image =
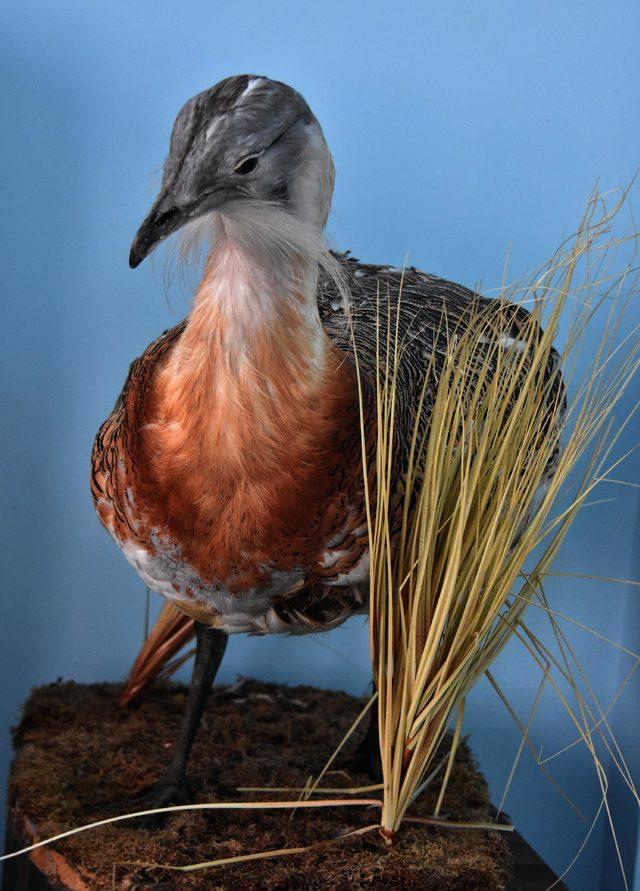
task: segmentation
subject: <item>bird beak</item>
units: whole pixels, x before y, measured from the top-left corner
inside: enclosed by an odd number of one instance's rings
[[[149,214],[140,227],[132,244],[129,259],[130,268],[136,268],[154,248],[162,240],[188,222],[208,212],[220,209],[229,201],[239,197],[240,193],[235,187],[213,187],[202,193],[195,199],[181,206],[175,199],[170,189],[163,190],[154,203]]]
[[[175,205],[170,196],[161,193],[152,208],[149,214],[140,227],[132,244],[129,259],[129,264],[132,269],[137,267],[153,249],[158,243],[186,222],[191,215],[188,208],[181,209]]]

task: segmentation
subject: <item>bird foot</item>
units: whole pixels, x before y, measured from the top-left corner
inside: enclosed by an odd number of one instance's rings
[[[148,811],[180,805],[193,803],[193,794],[186,776],[171,774],[162,777],[148,789],[134,798],[120,803],[120,809],[124,806],[127,812],[133,812]],[[164,813],[148,814],[135,818],[132,822],[139,827],[152,829],[157,828],[163,823],[168,814]]]

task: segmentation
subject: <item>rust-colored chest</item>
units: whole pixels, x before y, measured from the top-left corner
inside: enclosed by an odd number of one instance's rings
[[[248,370],[234,384],[226,378],[230,369],[217,370],[215,348],[199,362],[191,350],[188,374],[176,374],[176,357],[185,328],[180,325],[155,342],[133,366],[119,404],[99,432],[94,449],[93,488],[98,514],[145,580],[166,596],[215,602],[215,610],[223,613],[230,599],[246,600],[258,614],[264,605],[310,585],[345,585],[366,578],[367,539],[363,495],[358,394],[352,369],[334,348],[329,348],[321,374],[298,366],[302,381],[291,377],[290,363],[281,355],[268,369]],[[318,376],[312,387],[307,380],[312,372]]]

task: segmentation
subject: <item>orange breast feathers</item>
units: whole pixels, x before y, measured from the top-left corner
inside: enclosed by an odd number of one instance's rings
[[[179,552],[206,583],[219,582],[235,593],[266,583],[270,571],[304,567],[312,577],[329,578],[357,561],[366,545],[362,532],[364,513],[357,386],[352,368],[327,338],[316,315],[307,311],[304,296],[282,302],[271,316],[238,332],[238,318],[230,319],[224,303],[213,301],[202,288],[185,330],[154,371],[137,422],[140,430],[138,454],[129,477],[137,502],[145,506],[144,526],[179,547]],[[338,559],[326,560],[327,543],[339,540],[344,567]]]

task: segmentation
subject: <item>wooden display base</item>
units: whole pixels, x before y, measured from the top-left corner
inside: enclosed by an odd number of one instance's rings
[[[490,891],[509,887],[523,891],[543,891],[555,878],[518,835],[481,830],[441,829],[405,824],[393,848],[387,849],[376,831],[293,856],[248,862],[191,873],[179,873],[163,868],[274,849],[305,846],[375,822],[376,815],[365,808],[335,808],[319,810],[279,811],[185,812],[170,816],[158,830],[139,829],[128,821],[81,834],[5,864],[3,891],[114,889],[290,889],[396,888],[441,891]],[[152,692],[136,707],[124,711],[117,704],[117,686],[60,683],[35,690],[25,706],[23,719],[15,734],[16,755],[10,780],[8,850],[103,817],[127,811],[122,801],[134,797],[156,779],[170,759],[174,737],[185,700],[185,689],[174,684]],[[243,786],[300,787],[326,760],[363,705],[362,701],[337,692],[243,681],[233,687],[217,688],[210,702],[189,764],[196,801],[291,799],[297,794],[266,794],[238,792]],[[486,787],[465,744],[461,745],[442,810],[450,820],[487,821],[490,811]],[[357,786],[371,783],[369,776],[339,773],[327,776],[322,785]],[[417,816],[431,814],[440,787],[437,780],[412,810]],[[509,844],[514,854],[515,871],[509,884]]]

